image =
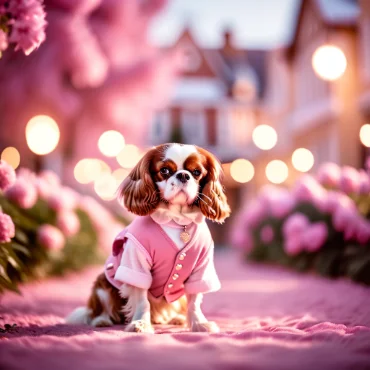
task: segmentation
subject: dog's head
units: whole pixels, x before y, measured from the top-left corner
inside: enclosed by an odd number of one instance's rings
[[[182,205],[197,205],[206,218],[221,223],[230,215],[230,210],[224,190],[221,184],[222,168],[218,160],[209,152],[201,148],[191,145],[165,144],[153,148],[147,152],[123,182],[121,186],[119,195],[127,209],[134,214],[144,216],[152,213],[161,202]]]

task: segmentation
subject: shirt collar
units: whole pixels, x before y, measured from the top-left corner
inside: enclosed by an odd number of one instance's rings
[[[199,224],[203,222],[205,218],[198,207],[194,206],[193,207],[167,204],[160,204],[157,208],[151,215],[152,219],[157,223],[162,225],[173,221],[180,225],[188,225],[194,222],[194,223]]]

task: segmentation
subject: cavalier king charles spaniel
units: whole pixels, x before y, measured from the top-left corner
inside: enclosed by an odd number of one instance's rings
[[[95,326],[110,326],[114,324],[126,324],[125,331],[154,333],[153,324],[187,325],[192,332],[218,332],[217,324],[207,321],[201,310],[202,294],[218,290],[221,286],[214,268],[213,257],[214,244],[205,219],[221,223],[230,215],[230,209],[221,182],[222,168],[218,160],[209,152],[197,146],[177,144],[164,144],[153,148],[147,152],[123,182],[119,190],[119,196],[127,209],[138,217],[117,236],[113,243],[112,252],[105,265],[104,272],[97,277],[86,307],[79,307],[66,318],[67,323],[76,324],[86,323]]]

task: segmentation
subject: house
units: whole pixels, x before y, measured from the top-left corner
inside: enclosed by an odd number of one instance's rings
[[[315,157],[313,171],[322,163],[332,161],[345,165],[360,166],[362,161],[362,148],[359,138],[359,132],[364,119],[358,107],[358,97],[361,89],[358,47],[358,22],[360,14],[360,8],[355,0],[303,0],[299,8],[290,44],[282,48],[269,51],[266,56],[266,85],[262,109],[271,125],[276,129],[278,136],[278,143],[271,151],[261,152],[254,160],[256,171],[254,187],[258,187],[266,183],[265,166],[272,159],[282,159],[289,166],[289,175],[284,184],[291,184],[300,174],[291,165],[291,156],[294,150],[301,147],[309,149]],[[312,57],[317,48],[327,44],[335,45],[343,51],[347,61],[347,67],[344,74],[337,81],[325,81],[317,76],[312,66]],[[368,39],[363,48],[369,48]]]

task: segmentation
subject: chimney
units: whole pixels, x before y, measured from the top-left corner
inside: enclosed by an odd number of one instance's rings
[[[235,49],[233,45],[233,33],[231,29],[231,28],[228,27],[224,29],[223,34],[223,51],[227,54],[233,54],[235,51]]]

